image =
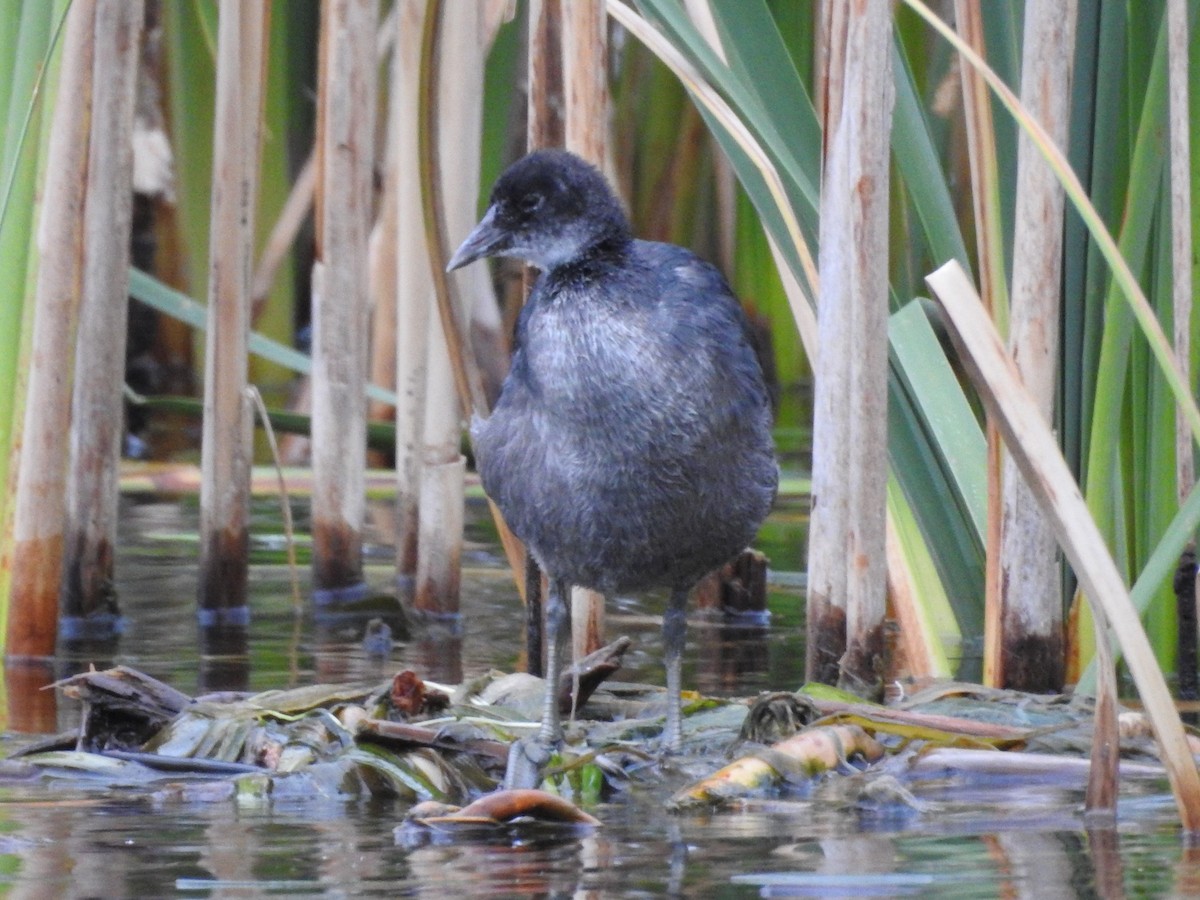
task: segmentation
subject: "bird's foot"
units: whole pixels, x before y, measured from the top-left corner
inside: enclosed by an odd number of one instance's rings
[[[669,718],[660,737],[659,746],[659,754],[663,757],[677,757],[683,754],[683,739],[681,722],[677,719],[672,723]]]
[[[503,787],[508,790],[537,788],[541,784],[544,769],[558,747],[558,741],[547,740],[539,734],[515,740],[510,748]]]
[[[686,763],[685,755],[681,747],[662,740],[653,756],[656,765],[667,771],[673,770]]]

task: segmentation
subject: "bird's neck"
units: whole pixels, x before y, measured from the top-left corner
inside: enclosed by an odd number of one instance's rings
[[[619,233],[614,232],[604,234],[586,244],[576,253],[545,271],[549,278],[569,282],[588,277],[611,266],[622,264],[626,259],[632,245],[632,240],[627,232]]]

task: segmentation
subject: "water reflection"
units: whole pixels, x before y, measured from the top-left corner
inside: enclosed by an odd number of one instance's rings
[[[611,856],[612,848],[604,838],[585,837],[567,840],[548,838],[510,844],[466,841],[449,844],[432,844],[412,849],[407,856],[410,877],[416,886],[415,896],[437,900],[449,896],[507,895],[535,898],[571,896],[581,889],[590,872],[600,869],[604,859]]]
[[[353,796],[308,795],[304,788],[238,798],[224,783],[190,784],[186,791],[171,777],[135,787],[110,788],[78,778],[30,781],[15,772],[0,778],[0,884],[10,897],[395,897],[822,896],[1038,897],[1200,896],[1200,850],[1182,845],[1166,783],[1126,786],[1115,827],[1088,827],[1080,815],[1082,791],[1054,785],[975,785],[935,779],[909,785],[924,805],[909,817],[877,816],[857,809],[845,778],[717,816],[668,816],[662,803],[688,776],[676,771],[661,784],[641,783],[596,811],[605,827],[588,835],[498,836],[397,843],[392,833],[406,811],[402,804]],[[323,681],[381,681],[407,667],[432,680],[453,684],[494,667],[512,671],[520,656],[520,608],[481,515],[469,525],[461,628],[394,626],[391,646],[364,646],[364,619],[314,621],[308,610],[294,614],[287,567],[267,561],[254,566],[250,627],[237,633],[199,635],[194,617],[195,571],[194,505],[132,502],[122,506],[123,540],[117,578],[128,628],[118,645],[65,647],[56,662],[11,662],[4,668],[7,726],[0,751],[21,741],[14,733],[50,733],[78,723],[78,709],[42,687],[88,666],[133,665],[192,695],[215,690],[263,690]],[[769,625],[735,626],[692,618],[684,684],[711,694],[740,695],[798,686],[803,676],[799,583],[779,578],[771,589]],[[622,680],[661,681],[660,598],[616,600],[610,607],[610,631],[633,638]],[[778,521],[772,525],[773,557],[784,560],[797,536]],[[385,557],[369,552],[371,584],[385,589],[393,577]]]
[[[210,693],[247,691],[249,687],[250,675],[249,635],[246,628],[230,624],[208,627],[198,627],[200,647],[199,666],[197,677],[197,692],[201,694]]]
[[[6,729],[27,734],[42,734],[57,731],[57,699],[55,691],[45,689],[57,679],[53,661],[30,659],[7,659],[4,664],[6,708]]]
[[[695,689],[710,695],[729,696],[746,691],[747,685],[765,682],[769,669],[766,648],[770,632],[769,626],[761,624],[742,625],[736,622],[727,622],[718,618],[690,623],[689,637],[697,646],[698,662]]]
[[[1125,896],[1123,866],[1120,851],[1120,843],[1119,834],[1114,826],[1089,826],[1086,831],[1087,847],[1091,861],[1096,895],[1107,900],[1119,900]],[[1190,896],[1185,893],[1180,896]]]
[[[823,808],[819,790],[810,801],[788,801],[715,817],[665,817],[654,796],[633,796],[598,810],[604,828],[582,836],[533,835],[502,840],[468,837],[407,844],[393,840],[393,829],[403,812],[390,803],[331,799],[183,801],[167,782],[115,791],[16,782],[0,787],[0,879],[10,897],[292,896],[533,897],[644,895],[1031,897],[1195,896],[1200,882],[1200,862],[1195,849],[1181,845],[1168,815],[1151,821],[1124,821],[1108,829],[1084,829],[1077,819],[1053,831],[998,826],[989,831],[956,833],[928,821],[886,833],[861,834],[846,812]]]

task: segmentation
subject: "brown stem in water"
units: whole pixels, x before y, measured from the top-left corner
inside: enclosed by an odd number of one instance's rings
[[[453,286],[444,269],[449,257],[438,158],[438,117],[435,112],[440,72],[441,0],[431,0],[426,11],[423,34],[421,71],[419,149],[423,212],[430,258],[430,266],[439,312],[447,342],[456,389],[462,409],[484,417],[489,410],[474,356],[466,337],[467,329],[462,320],[461,305],[453,295]],[[519,589],[523,590],[524,548],[508,527],[497,507],[489,503],[508,561],[517,579]]]

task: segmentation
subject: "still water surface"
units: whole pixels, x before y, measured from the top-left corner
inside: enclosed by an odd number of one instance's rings
[[[400,842],[392,834],[405,809],[381,800],[287,795],[242,804],[200,784],[182,792],[164,781],[113,788],[76,781],[0,783],[0,893],[9,897],[651,897],[1117,897],[1200,896],[1200,854],[1182,846],[1165,782],[1126,786],[1116,829],[1088,830],[1080,814],[1082,785],[936,781],[908,783],[924,806],[909,816],[878,816],[849,801],[855,777],[834,779],[802,793],[717,815],[669,815],[661,804],[691,773],[677,770],[652,787],[641,785],[594,811],[605,827],[585,836],[539,832],[513,837]],[[382,678],[408,667],[431,680],[453,683],[495,667],[510,671],[519,664],[519,603],[489,534],[482,505],[474,506],[462,596],[463,632],[416,635],[398,641],[388,659],[372,658],[361,648],[361,622],[330,625],[294,616],[287,568],[272,561],[256,564],[252,576],[253,620],[245,647],[201,654],[194,620],[196,511],[194,503],[123,499],[119,590],[128,628],[118,648],[56,659],[56,678],[92,663],[133,665],[191,694],[215,690],[260,690],[320,682]],[[772,622],[765,628],[728,628],[692,619],[684,685],[726,697],[799,686],[804,671],[799,579],[780,574],[771,588]],[[611,603],[608,630],[634,638],[621,679],[661,682],[657,629],[662,597]],[[51,732],[76,724],[79,710],[50,691],[21,694],[19,673],[9,672],[6,750],[30,739],[17,730]],[[780,573],[798,570],[802,511],[781,509],[764,533],[764,548]],[[256,506],[256,547],[277,561],[277,518],[266,504]],[[376,534],[368,572],[375,588],[391,590],[386,535]]]

